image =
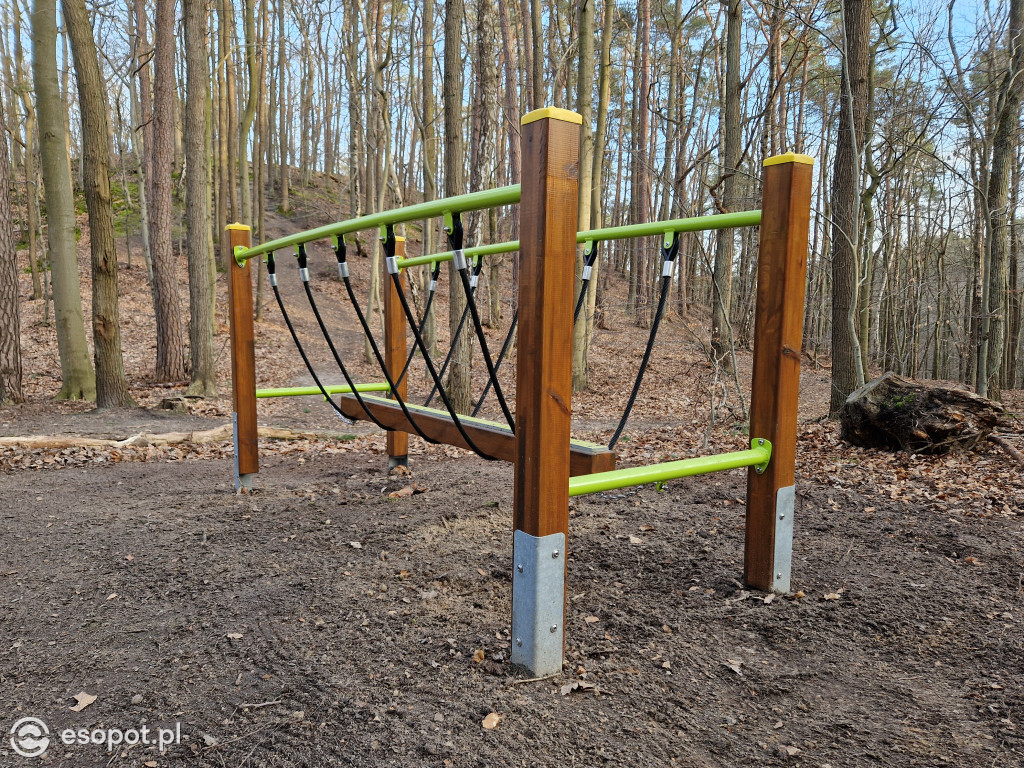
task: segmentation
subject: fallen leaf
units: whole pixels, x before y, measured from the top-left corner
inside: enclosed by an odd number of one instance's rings
[[[630,544],[635,545],[639,545],[643,543],[643,541],[641,538],[631,535],[630,534],[629,539]]]
[[[111,594],[107,596],[106,600],[108,601],[117,599],[120,596],[116,593],[111,593]]]
[[[407,497],[412,495],[426,492],[429,489],[425,486],[417,484],[411,484],[393,492],[388,495],[389,498],[398,498]]]
[[[973,565],[980,566],[981,562],[976,558],[971,556],[965,558],[965,561]]]
[[[725,666],[738,675],[742,675],[741,667],[743,662],[738,660],[727,659],[723,666]]]
[[[144,762],[144,766],[146,766],[146,768],[156,768],[158,764],[156,761],[151,761]]]
[[[795,756],[802,751],[797,747],[792,745],[786,745],[782,747],[782,748],[789,757]]]
[[[360,542],[356,541],[350,541],[349,544],[352,548],[356,549],[360,549],[362,548],[362,544]]]
[[[76,705],[71,707],[70,710],[76,712],[80,712],[92,704],[97,700],[97,696],[88,693],[83,691],[73,697],[76,701]]]
[[[482,723],[483,729],[491,730],[497,727],[500,722],[501,718],[497,713],[492,712],[483,719]]]
[[[841,600],[841,594],[834,592],[828,593],[823,596],[823,599],[828,601],[837,600]]]
[[[227,638],[234,639],[240,639],[244,636],[240,633],[227,633]]]
[[[639,528],[640,531],[645,532],[653,531],[654,530],[654,526],[650,525],[640,525]]]
[[[584,621],[589,624],[595,623],[599,621],[599,617],[595,616],[592,615],[590,616],[585,617]]]
[[[774,600],[776,596],[775,594],[769,594],[762,600],[766,604],[771,604]]]
[[[480,663],[484,661],[485,657],[485,652],[483,649],[479,649],[474,652],[472,659],[476,663]]]

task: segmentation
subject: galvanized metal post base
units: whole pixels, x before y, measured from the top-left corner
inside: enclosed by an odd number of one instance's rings
[[[400,456],[389,456],[388,463],[389,470],[399,466],[408,467],[409,463],[408,459],[408,455],[402,455]]]
[[[785,594],[791,590],[792,549],[794,528],[795,486],[789,486],[778,489],[776,497],[776,510],[772,586],[774,592]]]
[[[233,412],[232,417],[234,457],[235,492],[242,492],[246,493],[251,492],[253,483],[253,473],[240,473],[239,458],[239,448],[238,421],[237,412]]]
[[[561,672],[564,637],[565,557],[566,536],[562,532],[542,537],[534,537],[518,529],[514,533],[513,551],[512,644],[510,662],[526,669],[532,676],[541,677]]]

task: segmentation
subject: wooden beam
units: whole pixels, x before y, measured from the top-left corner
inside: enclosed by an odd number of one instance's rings
[[[251,271],[248,260],[241,267],[234,258],[234,248],[239,247],[248,248],[251,244],[251,232],[248,226],[236,223],[226,226],[230,249],[226,267],[228,271],[228,308],[230,332],[231,372],[234,417],[235,479],[237,488],[251,488],[253,474],[259,472],[254,345],[254,319]]]
[[[521,129],[522,183],[520,210],[519,326],[517,339],[516,440],[514,487],[512,634],[511,662],[526,669],[531,676],[538,677],[560,672],[564,655],[565,621],[565,593],[569,513],[568,484],[571,471],[570,431],[572,338],[581,116],[563,109],[545,108],[524,116]]]
[[[464,427],[476,445],[489,454],[505,461],[514,462],[516,454],[516,439],[509,429],[497,423],[469,417],[460,417]],[[464,448],[469,448],[446,411],[406,403],[418,426],[427,436],[439,442]],[[570,473],[574,476],[609,471],[615,468],[615,453],[600,445],[581,441],[571,441]],[[398,404],[392,400],[363,394],[363,400],[376,418],[387,427],[407,433],[415,432]],[[366,414],[352,395],[346,394],[339,399],[339,407],[346,416],[353,419],[367,419]]]
[[[384,282],[384,308],[385,364],[392,381],[398,383],[398,394],[404,400],[407,395],[407,382],[404,378],[399,384],[398,379],[407,357],[406,320],[399,296],[393,280],[382,260],[382,278]],[[395,430],[386,433],[386,447],[390,469],[396,466],[408,466],[409,432]],[[395,237],[395,257],[404,258],[406,254],[406,241],[404,237]],[[405,270],[398,272],[398,277],[404,291],[405,283]]]
[[[772,459],[763,474],[749,469],[748,480],[744,568],[745,581],[750,586],[768,591],[789,592],[792,551],[796,430],[813,159],[791,153],[766,160],[763,175],[763,206],[759,245],[750,429],[751,438],[764,438],[772,442]]]

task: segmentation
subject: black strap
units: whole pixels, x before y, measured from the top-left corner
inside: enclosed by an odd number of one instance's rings
[[[609,443],[609,450],[613,449],[621,434],[626,424],[634,404],[646,370],[648,365],[660,323],[664,313],[672,275],[672,267],[679,249],[679,238],[678,233],[673,233],[671,243],[666,246],[663,241],[662,250],[663,264],[659,302],[644,354],[631,394],[619,423]]]
[[[337,365],[356,400],[366,415],[374,424],[383,429],[390,430],[371,413],[348,372],[338,352],[331,336],[323,320],[310,288],[305,244],[299,244],[297,257],[299,270],[299,275],[312,311],[323,336],[327,343]]]
[[[389,225],[385,228],[384,249],[388,269],[404,312],[412,328],[415,340],[422,354],[428,371],[438,389],[441,399],[455,426],[471,450],[478,455],[487,460],[499,460],[498,458],[483,451],[476,445],[465,429],[440,382],[438,375],[421,334],[415,323],[415,318],[399,278],[399,272],[395,255],[395,239],[393,226]]]
[[[463,242],[463,229],[460,215],[456,212],[452,217],[452,225],[448,233],[449,243],[457,257],[453,262],[461,279],[467,303],[489,376],[489,380],[493,387],[500,406],[510,429],[515,432],[515,420],[508,406],[497,377],[497,371],[492,360],[475,299],[475,291],[467,274],[469,269],[463,254],[460,264],[459,256],[462,252]],[[480,275],[478,270],[475,274]]]
[[[518,306],[515,311],[509,328],[495,364],[495,374],[499,370],[510,346],[518,321]],[[492,386],[492,381],[489,379],[480,398],[471,414],[474,418],[478,414]]]
[[[428,443],[437,444],[441,441],[429,438],[420,428],[410,412],[388,370],[385,362],[356,296],[349,277],[346,256],[346,249],[343,236],[338,236],[335,249],[339,268],[339,273],[342,277],[346,290],[374,356],[391,390],[391,394],[415,432]]]
[[[433,263],[431,271],[431,278],[428,290],[428,296],[418,327],[422,334],[426,321],[429,316],[436,290],[437,283],[440,272],[441,262],[438,261]],[[408,354],[407,359],[399,376],[395,382],[400,386],[406,375],[417,350],[415,343]]]
[[[467,304],[463,311],[455,332],[452,337],[450,345],[440,370],[440,379],[443,379],[449,367],[465,324],[469,316],[469,306]],[[435,384],[432,388],[428,397],[424,404],[429,407],[438,391],[438,386]]]
[[[573,316],[573,325],[577,322],[579,314],[584,303],[589,286],[593,265],[596,259],[598,244],[596,241],[589,244],[590,251],[585,253],[583,271],[581,277],[581,284],[580,291],[574,311]]]
[[[285,307],[278,287],[275,261],[273,253],[269,253],[267,257],[267,269],[271,284],[278,306],[295,345],[308,371],[325,399],[342,418],[351,421],[334,401],[321,382],[306,353],[299,339]],[[346,372],[342,369],[348,385],[354,389],[353,385]]]

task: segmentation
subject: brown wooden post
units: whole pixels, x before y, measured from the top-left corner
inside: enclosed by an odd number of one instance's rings
[[[572,320],[576,239],[580,128],[582,120],[578,114],[561,109],[547,108],[528,113],[522,120],[522,191],[520,207],[520,252],[516,430],[516,456],[514,472],[514,510],[512,640],[511,660],[537,677],[559,672],[563,666],[566,542],[568,531],[568,497],[571,394]]]
[[[745,582],[754,588],[785,593],[790,590],[795,490],[795,451],[813,159],[805,155],[790,153],[767,159],[764,164],[762,218],[760,229],[750,427],[750,437],[770,440],[772,447],[771,459],[763,474],[751,467],[748,477],[744,571]]]
[[[228,302],[231,350],[231,374],[233,398],[233,416],[236,489],[252,489],[252,475],[258,472],[258,432],[256,412],[256,394],[254,344],[254,318],[251,271],[247,260],[243,266],[235,262],[234,253],[236,247],[248,248],[252,244],[250,227],[236,223],[227,226],[230,249],[227,267],[228,273]]]
[[[398,394],[404,400],[407,394],[407,382],[404,378],[399,384],[396,379],[401,375],[407,354],[406,320],[394,282],[384,266],[383,278],[385,282],[384,299],[385,364],[392,381],[398,383]],[[408,466],[409,433],[398,430],[386,432],[386,447],[390,469],[396,466]],[[404,258],[406,254],[406,241],[404,237],[395,237],[395,257]],[[400,284],[405,288],[405,270],[398,272]]]

